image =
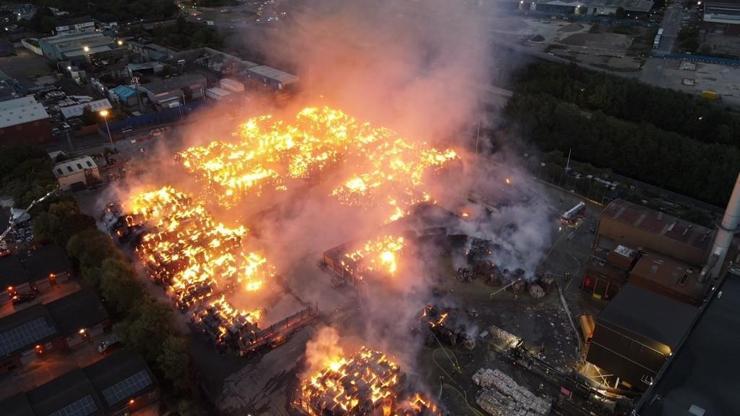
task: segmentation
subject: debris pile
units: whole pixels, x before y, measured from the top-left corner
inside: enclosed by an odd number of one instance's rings
[[[529,390],[518,384],[510,377],[497,369],[482,369],[473,375],[473,382],[481,388],[476,398],[476,403],[489,414],[495,416],[544,416],[549,414],[552,406],[551,401],[537,396]]]

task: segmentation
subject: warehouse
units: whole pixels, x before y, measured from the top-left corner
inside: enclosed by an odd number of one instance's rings
[[[95,294],[88,290],[81,290],[45,305],[34,305],[0,319],[0,371],[13,369],[26,364],[52,350],[65,350],[77,346],[87,337],[102,333],[110,324],[107,313]]]
[[[704,6],[703,20],[706,22],[711,23],[735,25],[740,24],[740,1],[725,0],[720,2],[710,1],[705,3]]]
[[[0,145],[17,145],[40,144],[51,140],[51,120],[43,105],[37,102],[33,96],[29,95],[21,98],[13,99],[0,102]]]
[[[9,301],[15,293],[26,293],[35,289],[42,292],[48,290],[56,285],[69,279],[71,270],[71,265],[64,249],[55,245],[45,245],[23,255],[14,255],[0,258],[0,288],[4,289],[0,293],[0,305]]]
[[[703,266],[706,262],[713,237],[713,231],[707,228],[687,222],[672,216],[622,200],[615,200],[605,208],[599,220],[597,234],[594,244],[594,248],[601,248],[610,249],[618,245],[624,245],[633,249],[650,251],[674,258],[692,265]]]
[[[158,389],[153,375],[142,358],[134,353],[122,351],[111,355],[87,367],[71,371],[53,380],[30,391],[10,397],[0,403],[5,415],[10,416],[84,415],[119,415],[133,413],[158,401]]]
[[[273,90],[280,90],[298,83],[298,77],[280,70],[263,65],[247,68],[243,73],[246,77],[256,83]]]
[[[536,11],[542,13],[564,15],[616,15],[619,9],[623,10],[628,16],[640,15],[649,13],[655,3],[651,0],[535,0],[533,1],[521,1],[519,8],[522,9]]]
[[[648,390],[635,408],[639,415],[652,416],[689,414],[700,415],[740,415],[740,397],[737,393],[737,376],[740,372],[740,360],[735,359],[740,346],[740,276],[728,273],[716,292],[703,311],[684,343],[679,349],[658,378],[654,386]]]
[[[644,391],[653,383],[662,366],[677,348],[697,314],[697,309],[691,306],[627,283],[597,317],[593,336],[588,346],[586,361],[600,369],[602,375],[608,378],[611,385],[622,388]]]
[[[98,32],[93,32],[89,33],[75,33],[43,38],[38,41],[44,56],[51,61],[71,61],[75,62],[86,61],[91,55],[108,52],[115,50],[118,46],[115,39],[104,35]]]
[[[149,83],[141,86],[142,90],[146,93],[150,101],[156,106],[160,108],[173,108],[184,104],[187,97],[194,99],[199,99],[205,97],[206,83],[206,79],[203,75],[189,74]]]
[[[702,303],[706,292],[709,288],[708,284],[702,283],[699,278],[700,270],[670,258],[651,253],[647,253],[642,255],[630,273],[629,282],[634,285],[672,298],[681,302],[697,306]]]

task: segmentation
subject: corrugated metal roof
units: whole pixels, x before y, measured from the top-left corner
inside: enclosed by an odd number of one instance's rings
[[[60,110],[63,115],[65,119],[82,116],[86,107],[88,107],[93,111],[98,112],[96,111],[111,109],[112,105],[108,99],[102,99],[98,100],[74,105],[60,108]]]
[[[30,95],[25,97],[0,102],[0,128],[9,127],[35,121],[50,118],[43,105],[37,102],[33,96]]]
[[[136,92],[134,89],[128,86],[121,85],[110,90],[120,98],[123,99],[131,98],[129,97],[135,96]]]
[[[268,66],[263,65],[252,67],[247,69],[247,71],[275,80],[284,84],[288,84],[293,83],[298,81],[298,77],[294,75],[288,73]]]

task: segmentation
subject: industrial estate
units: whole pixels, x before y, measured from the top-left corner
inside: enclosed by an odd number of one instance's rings
[[[162,415],[368,416],[739,415],[740,329],[740,113],[737,107],[740,6],[731,2],[620,0],[613,1],[387,0],[376,2],[325,0],[133,0],[124,2],[42,0],[0,3],[0,413],[11,416]]]

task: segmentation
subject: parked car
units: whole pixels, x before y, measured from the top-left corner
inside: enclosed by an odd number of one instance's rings
[[[102,354],[107,352],[121,345],[121,340],[115,335],[113,335],[100,342],[97,347],[97,351]]]
[[[13,305],[17,305],[32,301],[37,298],[39,293],[38,289],[34,288],[29,292],[19,293],[14,294],[11,299]]]

